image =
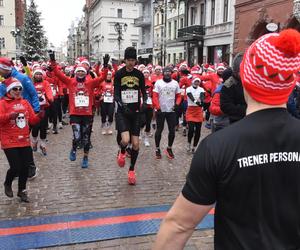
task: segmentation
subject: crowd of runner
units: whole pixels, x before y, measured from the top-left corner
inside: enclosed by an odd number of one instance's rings
[[[130,47],[125,50],[123,64],[110,64],[110,59],[108,55],[103,58],[102,63],[98,62],[92,65],[86,57],[79,57],[73,65],[63,62],[56,62],[54,52],[49,51],[49,60],[37,62],[27,62],[23,56],[16,62],[4,57],[0,58],[0,134],[1,144],[10,166],[4,183],[5,193],[8,197],[13,197],[12,182],[18,175],[18,195],[24,203],[29,201],[26,190],[26,181],[37,176],[33,153],[39,151],[46,157],[48,152],[47,143],[47,134],[51,133],[56,134],[67,125],[71,125],[73,134],[70,138],[70,150],[69,157],[70,161],[76,161],[77,151],[83,148],[84,154],[81,164],[81,168],[87,168],[89,164],[88,154],[92,147],[91,136],[93,128],[94,116],[101,116],[101,135],[112,135],[114,130],[113,123],[115,117],[116,140],[119,147],[117,154],[117,164],[121,167],[125,166],[126,158],[131,158],[128,173],[128,183],[132,185],[136,183],[135,167],[138,156],[141,140],[145,147],[149,147],[151,143],[155,143],[155,151],[152,156],[160,160],[163,154],[172,161],[175,157],[172,147],[176,136],[186,136],[186,153],[194,153],[200,139],[202,123],[206,122],[205,127],[215,132],[244,117],[247,107],[244,97],[239,74],[239,68],[243,55],[239,54],[234,58],[231,68],[227,63],[196,65],[191,67],[184,61],[176,65],[169,65],[165,67],[150,64],[146,65],[137,63],[136,48]],[[297,107],[298,87],[296,87],[289,100],[288,106],[294,116],[298,117]],[[160,145],[162,133],[164,129],[165,120],[168,128],[167,146],[162,152]]]

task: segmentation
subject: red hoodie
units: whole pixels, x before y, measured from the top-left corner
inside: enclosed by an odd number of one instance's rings
[[[86,80],[86,78],[83,82],[79,82],[74,78],[70,78],[66,76],[55,66],[53,71],[56,76],[66,85],[69,90],[69,99],[70,115],[83,116],[92,116],[92,109],[94,94],[94,88],[96,88],[99,83],[106,79],[107,73],[107,69],[102,76],[90,80]]]
[[[0,131],[1,145],[2,149],[14,148],[21,147],[26,147],[31,145],[30,138],[30,133],[29,124],[34,125],[40,121],[40,119],[35,113],[28,101],[24,99],[12,99],[5,97],[0,100]],[[20,115],[14,120],[10,120],[9,115],[14,112]]]
[[[114,99],[113,100],[114,92],[114,85],[113,81],[110,82],[104,81],[102,82],[101,82],[99,87],[101,98],[101,102],[103,99],[104,103],[113,103]]]
[[[52,103],[54,100],[52,93],[52,90],[50,86],[49,82],[44,80],[45,81],[39,82],[34,82],[35,89],[36,89],[39,99],[39,103],[41,108],[44,109],[48,107],[49,107],[50,103]]]

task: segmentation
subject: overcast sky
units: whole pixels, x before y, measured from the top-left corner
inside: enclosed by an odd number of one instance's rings
[[[68,29],[71,25],[72,21],[84,15],[82,10],[86,0],[34,0],[38,6],[38,10],[42,13],[41,19],[42,17],[42,24],[47,34],[48,40],[56,46],[60,46],[61,42],[67,40]]]

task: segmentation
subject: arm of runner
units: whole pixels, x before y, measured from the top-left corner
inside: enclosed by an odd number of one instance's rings
[[[89,81],[86,83],[92,86],[92,88],[95,88],[99,86],[99,84],[105,80],[107,76],[108,70],[106,67],[102,72],[101,76],[100,76]]]
[[[48,81],[45,81],[44,83],[45,92],[47,99],[51,104],[54,100],[52,92],[50,85]]]
[[[69,77],[65,76],[58,68],[56,64],[53,68],[53,72],[56,77],[68,87],[69,87],[71,81]]]
[[[142,76],[140,80],[141,94],[142,92],[143,99],[143,103],[146,103],[147,99],[146,89],[145,86],[145,79],[143,73]]]
[[[124,107],[123,106],[122,100],[121,97],[121,81],[120,76],[117,72],[114,79],[114,99],[116,103],[117,103],[120,108]]]
[[[159,230],[153,250],[177,250],[183,249],[187,241],[194,231],[195,228],[198,224],[213,207],[213,205],[200,205],[193,203],[188,200],[181,194],[179,196],[170,210],[167,214]]]

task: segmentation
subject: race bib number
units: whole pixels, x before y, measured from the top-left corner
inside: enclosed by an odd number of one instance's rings
[[[152,98],[148,96],[146,103],[146,104],[151,105],[153,104],[152,99]]]
[[[75,96],[75,107],[88,107],[89,105],[89,97],[87,96],[81,95],[77,95],[79,96]]]
[[[121,94],[122,100],[125,104],[134,103],[138,103],[138,90],[125,90],[127,91],[122,91]]]
[[[162,91],[162,96],[168,99],[173,98],[174,98],[175,95],[173,90],[170,88],[164,88]]]
[[[104,96],[104,100],[103,98],[104,102],[105,103],[113,103],[113,95],[112,97],[111,93],[106,93]]]

